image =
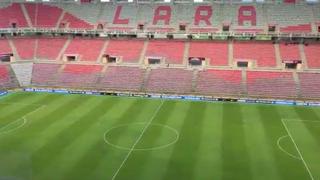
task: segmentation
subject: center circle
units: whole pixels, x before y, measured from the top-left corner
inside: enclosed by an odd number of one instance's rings
[[[109,145],[119,149],[126,150],[140,151],[149,150],[153,150],[162,149],[174,144],[179,140],[179,134],[177,130],[169,126],[161,124],[148,124],[144,122],[140,123],[136,123],[124,124],[113,127],[108,130],[104,133],[104,141]],[[144,132],[143,136],[140,135]],[[146,130],[146,126],[148,126]]]

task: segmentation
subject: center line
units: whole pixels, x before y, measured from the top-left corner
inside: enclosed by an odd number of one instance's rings
[[[128,159],[129,157],[132,153],[135,148],[135,147],[139,142],[147,129],[150,125],[160,110],[164,103],[164,102],[163,100],[159,106],[158,106],[157,110],[156,110],[151,118],[147,124],[143,129],[140,135],[135,142],[129,151],[125,158],[122,162],[121,164],[115,173],[112,178],[112,180],[114,180]]]

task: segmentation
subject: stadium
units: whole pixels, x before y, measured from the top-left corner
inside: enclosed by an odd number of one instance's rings
[[[154,0],[0,0],[0,179],[13,180],[309,180],[320,180],[320,2],[316,0]]]

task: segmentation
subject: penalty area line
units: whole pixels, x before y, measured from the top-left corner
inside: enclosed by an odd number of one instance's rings
[[[153,114],[153,115],[147,123],[147,124],[143,129],[140,135],[137,139],[133,145],[130,149],[128,153],[124,159],[115,173],[112,178],[112,180],[114,180],[117,176],[119,173],[121,169],[124,165],[132,153],[138,143],[139,143],[147,129],[155,118],[160,110],[164,103],[164,101],[161,102],[161,103]]]
[[[282,123],[286,130],[288,134],[296,149],[301,159],[301,160],[303,163],[309,175],[311,180],[314,180],[314,178],[311,172],[309,167],[308,166],[308,165],[304,159],[300,150],[298,147],[298,146],[292,136],[290,131],[286,125],[283,118],[282,120],[281,118]]]
[[[18,129],[24,126],[28,122],[27,117],[28,116],[34,113],[47,106],[48,105],[41,105],[41,106],[34,110],[24,115],[20,118],[12,122],[11,122],[4,126],[0,128],[0,135],[9,133]],[[13,129],[6,132],[1,133],[2,130],[14,123],[18,121],[21,121],[19,120],[23,120],[23,123],[19,126],[18,127]]]

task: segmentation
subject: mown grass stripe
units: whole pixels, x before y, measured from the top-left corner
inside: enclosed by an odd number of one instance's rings
[[[180,138],[178,142],[174,146],[174,148],[170,158],[170,161],[167,166],[167,171],[163,179],[171,179],[175,176],[176,172],[180,172],[179,178],[182,179],[194,178],[194,174],[195,162],[199,155],[198,153],[200,146],[201,141],[200,137],[204,127],[202,125],[204,112],[206,108],[206,104],[199,102],[188,102],[189,106],[184,119],[181,123],[182,125],[180,131]],[[188,146],[192,143],[192,148]],[[183,165],[188,163],[188,166]]]
[[[288,107],[280,106],[272,106],[262,105],[260,106],[255,106],[258,110],[258,114],[257,116],[259,121],[264,129],[263,130],[265,133],[267,138],[267,142],[265,142],[269,144],[270,157],[273,157],[274,160],[273,167],[276,168],[279,178],[280,179],[288,179],[289,177],[287,171],[288,171],[287,166],[283,164],[283,161],[288,159],[287,155],[282,152],[277,145],[277,143],[278,139],[284,135],[286,135],[286,133],[283,128],[281,121],[281,119],[283,115],[281,113]],[[297,169],[301,168],[300,163],[294,160],[296,159],[289,159],[290,163],[292,167],[292,169]],[[291,151],[296,152],[296,151],[292,145],[291,149],[288,147]],[[298,177],[301,175],[295,175]],[[291,172],[294,173],[296,172]]]
[[[270,180],[268,179],[278,180],[282,179],[280,174],[278,171],[275,150],[279,151],[275,148],[274,144],[277,139],[272,135],[268,136],[266,129],[270,128],[270,124],[271,125],[279,119],[272,115],[266,117],[261,115],[261,109],[265,109],[260,106],[253,107],[245,106],[241,110],[247,115],[245,116],[246,120],[244,124],[245,132],[250,159],[251,168],[252,172],[251,172],[253,179]],[[263,123],[263,122],[271,121],[268,123]],[[276,133],[271,131],[268,133]],[[257,156],[257,152],[259,152],[259,156]],[[269,118],[265,119],[262,118]]]
[[[248,150],[244,129],[244,124],[245,118],[242,112],[242,106],[239,104],[235,104],[223,103],[223,122],[222,129],[223,133],[221,142],[222,144],[222,159],[223,157],[222,166],[223,175],[222,173],[222,179],[244,179],[248,180],[252,179],[251,171],[251,167],[249,163],[247,163],[251,161]]]
[[[120,171],[122,167],[123,167],[130,156],[135,148],[142,138],[144,134],[154,119],[155,118],[162,107],[164,103],[164,101],[161,101],[161,103],[153,114],[149,121],[148,121],[146,125],[142,130],[142,131],[140,135],[134,143],[131,148],[127,155],[124,159],[115,173],[112,177],[112,180],[114,180],[116,178]]]
[[[158,150],[152,151],[154,150],[150,150],[148,151],[136,152],[135,151],[133,156],[130,161],[127,161],[127,166],[128,168],[122,170],[124,171],[129,170],[135,166],[135,178],[140,179],[144,179],[143,177],[147,172],[148,174],[148,167],[154,167],[148,162],[155,152],[158,155],[162,153],[162,152]],[[176,109],[177,103],[176,101],[167,101],[165,106],[162,107],[158,114],[158,116],[154,119],[153,123],[162,124],[167,124],[169,119],[174,113]],[[150,131],[150,129],[148,129],[145,133],[144,137],[139,143],[137,146],[139,148],[143,148],[147,145],[149,147],[153,147],[159,138],[161,138],[163,132],[161,127],[155,130],[157,131]],[[152,169],[150,173],[154,174],[154,169]],[[130,177],[126,177],[120,176],[124,178],[128,178]],[[159,169],[158,167],[158,171],[160,171]],[[136,160],[139,159],[139,161]]]

